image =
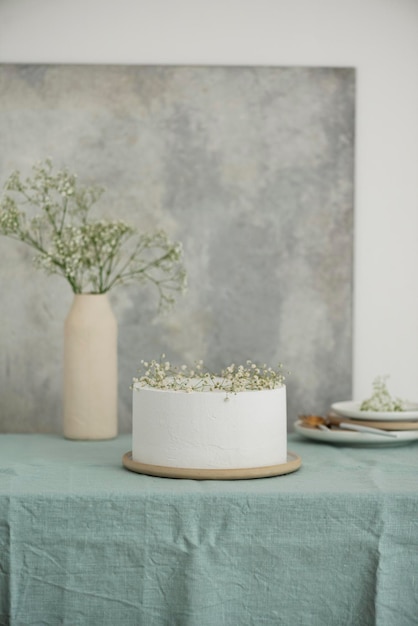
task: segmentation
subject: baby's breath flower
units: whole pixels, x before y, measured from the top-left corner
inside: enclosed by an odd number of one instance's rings
[[[404,401],[398,398],[392,398],[388,390],[386,383],[388,376],[377,376],[373,382],[373,391],[371,397],[363,401],[360,407],[360,410],[365,411],[388,412],[397,412],[406,410]]]
[[[189,393],[193,391],[223,391],[229,393],[236,393],[244,391],[274,389],[284,385],[285,378],[281,365],[275,369],[265,366],[261,368],[248,360],[246,366],[233,364],[226,367],[219,373],[214,373],[204,369],[203,361],[198,361],[199,368],[190,368],[186,365],[174,366],[162,356],[160,361],[153,360],[149,362],[141,361],[142,367],[139,377],[133,379],[133,383],[138,383],[139,388],[148,387],[164,390],[181,391]],[[148,368],[144,373],[144,367]]]
[[[51,274],[59,274],[67,279],[75,293],[105,293],[115,286],[130,281],[147,281],[157,288],[161,307],[169,307],[174,301],[174,293],[184,291],[186,284],[186,275],[182,260],[182,245],[178,242],[171,242],[164,231],[153,233],[141,233],[122,220],[89,220],[89,211],[102,195],[103,189],[99,187],[78,187],[77,176],[64,170],[53,173],[52,160],[48,159],[32,167],[32,176],[23,180],[18,171],[13,172],[4,185],[5,193],[0,200],[0,234],[20,240],[36,250],[35,266]],[[38,214],[28,216],[18,209],[18,200],[31,210],[39,210]]]

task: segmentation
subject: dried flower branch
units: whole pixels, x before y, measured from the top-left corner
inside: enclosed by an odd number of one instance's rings
[[[193,391],[223,391],[229,393],[235,393],[243,391],[273,389],[284,386],[285,377],[280,363],[276,370],[264,364],[260,366],[248,360],[245,366],[232,364],[224,369],[219,373],[213,373],[205,370],[202,361],[197,361],[192,369],[185,365],[178,367],[165,360],[164,354],[159,361],[153,360],[149,362],[141,361],[141,368],[139,372],[139,377],[133,379],[133,384],[137,383],[135,389],[149,387],[164,390],[192,392]]]
[[[64,170],[54,173],[51,159],[32,167],[33,175],[23,180],[18,171],[12,172],[5,184],[5,193],[0,200],[0,234],[25,243],[36,251],[34,265],[48,273],[62,275],[69,283],[74,293],[104,293],[117,285],[135,280],[152,283],[158,290],[161,307],[174,303],[174,293],[184,291],[186,284],[186,275],[182,260],[182,248],[180,243],[170,241],[163,231],[152,233],[139,233],[137,229],[120,220],[95,220],[89,218],[91,208],[101,197],[103,189],[99,187],[78,186],[76,175]],[[30,211],[39,210],[37,214],[30,216],[20,208],[22,206]]]

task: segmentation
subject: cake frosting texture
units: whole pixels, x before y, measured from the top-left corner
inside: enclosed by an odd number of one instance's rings
[[[140,463],[170,467],[210,469],[224,469],[261,467],[285,463],[287,458],[286,386],[269,390],[245,391],[227,394],[223,391],[183,391],[161,390],[134,384],[133,395],[133,427],[132,458]]]

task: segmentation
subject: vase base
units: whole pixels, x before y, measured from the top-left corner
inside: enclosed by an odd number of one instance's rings
[[[109,436],[105,436],[99,437],[100,436],[90,437],[72,436],[64,434],[64,438],[71,441],[86,441],[91,442],[98,441],[108,441],[116,439],[118,436],[118,434],[113,435]]]

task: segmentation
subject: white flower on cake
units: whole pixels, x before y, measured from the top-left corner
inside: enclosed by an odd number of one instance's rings
[[[407,409],[404,401],[398,398],[393,398],[389,392],[386,383],[388,376],[377,376],[373,382],[373,391],[371,397],[363,401],[359,409],[363,411],[384,412],[391,412],[404,411]]]
[[[228,393],[236,393],[244,391],[252,391],[274,389],[284,386],[285,377],[280,363],[275,369],[264,364],[260,366],[248,359],[245,365],[238,365],[232,364],[226,367],[218,373],[205,370],[202,361],[197,361],[192,369],[186,365],[174,366],[168,361],[164,361],[166,355],[162,355],[161,361],[141,361],[142,368],[138,377],[134,379],[135,389],[152,388],[163,390],[191,392],[196,391],[224,391]]]

